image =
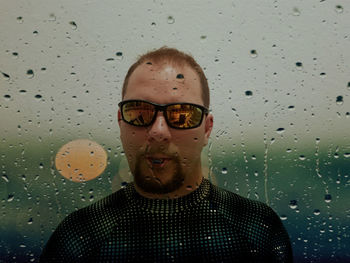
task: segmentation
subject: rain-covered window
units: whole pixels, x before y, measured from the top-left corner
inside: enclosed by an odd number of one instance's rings
[[[120,100],[123,79],[128,68],[143,52],[166,45],[191,53],[205,70],[211,91],[211,110],[214,116],[214,127],[209,144],[203,151],[202,157],[205,174],[215,184],[244,196],[267,203],[278,213],[290,236],[296,262],[345,262],[350,260],[349,224],[350,126],[350,4],[346,1],[237,1],[96,1],[3,1],[0,10],[0,196],[1,200],[0,221],[0,262],[37,262],[44,245],[61,220],[73,211],[88,205],[119,189],[132,180],[120,141],[117,117],[117,105]]]

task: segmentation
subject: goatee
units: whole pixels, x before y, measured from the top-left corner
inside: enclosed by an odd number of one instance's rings
[[[133,175],[135,184],[143,191],[147,193],[158,194],[167,194],[175,191],[179,189],[183,184],[185,178],[180,162],[180,158],[177,156],[172,156],[171,162],[173,163],[166,171],[162,171],[162,169],[157,169],[157,171],[152,171],[152,168],[148,166],[146,161],[145,155],[141,154],[136,159],[136,164],[135,169]],[[165,173],[163,172],[172,173],[171,178],[166,181],[168,182],[163,182],[154,174]]]

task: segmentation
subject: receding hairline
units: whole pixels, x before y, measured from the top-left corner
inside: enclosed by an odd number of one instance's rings
[[[122,92],[122,100],[126,93],[127,88],[129,80],[132,74],[140,65],[149,64],[156,65],[161,67],[169,64],[175,66],[179,67],[183,67],[187,66],[195,72],[198,77],[199,82],[201,87],[201,96],[205,107],[209,108],[210,101],[210,97],[208,83],[205,75],[203,70],[193,57],[192,55],[178,50],[174,48],[164,46],[160,48],[150,51],[144,54],[139,56],[136,62],[132,64],[127,73],[124,80]]]

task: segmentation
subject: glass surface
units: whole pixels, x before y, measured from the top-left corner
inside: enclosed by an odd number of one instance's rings
[[[117,114],[117,104],[121,99],[122,82],[129,67],[143,52],[166,45],[191,53],[203,68],[208,79],[211,95],[211,112],[214,116],[214,127],[209,144],[202,153],[204,175],[217,185],[241,195],[267,203],[277,212],[290,235],[296,262],[345,262],[350,260],[349,224],[350,176],[350,76],[349,30],[350,8],[348,1],[208,1],[81,1],[10,1],[0,0],[0,163],[1,167],[0,184],[1,211],[0,216],[0,262],[36,262],[47,240],[60,221],[73,211],[88,205],[123,187],[131,178],[119,137]],[[76,161],[83,156],[84,162]]]

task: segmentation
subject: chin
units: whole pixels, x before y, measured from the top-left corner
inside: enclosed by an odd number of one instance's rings
[[[175,191],[179,189],[183,186],[184,180],[184,174],[182,170],[179,162],[175,161],[175,164],[162,170],[153,170],[149,166],[147,162],[143,161],[137,161],[133,175],[135,184],[143,191],[147,193],[154,194],[168,194]],[[163,178],[162,174],[166,175],[166,180],[162,180]]]

